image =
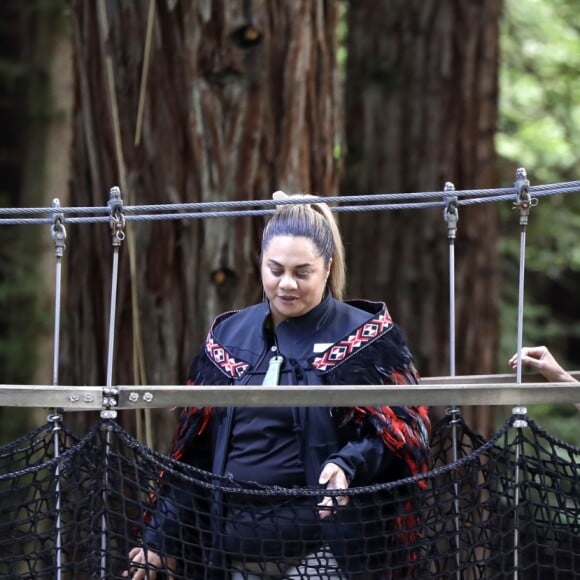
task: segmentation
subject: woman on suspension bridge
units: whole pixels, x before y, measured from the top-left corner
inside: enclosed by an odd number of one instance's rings
[[[128,575],[135,579],[156,578],[155,570],[171,568],[176,560],[196,560],[185,577],[248,579],[266,578],[385,579],[397,564],[394,546],[412,560],[413,551],[401,549],[401,543],[412,542],[416,530],[394,529],[416,524],[410,504],[405,504],[410,513],[390,514],[390,524],[386,522],[388,508],[376,502],[382,497],[379,493],[355,498],[335,493],[325,497],[323,490],[341,490],[399,480],[428,470],[430,425],[426,407],[363,407],[337,408],[291,407],[184,408],[172,444],[172,458],[211,472],[217,482],[253,482],[254,489],[292,490],[285,495],[231,494],[217,488],[207,492],[207,502],[187,498],[187,483],[161,484],[142,545],[130,550]],[[418,377],[400,329],[393,323],[384,302],[342,301],[345,282],[343,246],[336,221],[326,203],[280,204],[264,229],[261,247],[261,274],[264,302],[236,312],[223,313],[214,321],[203,348],[192,363],[188,377],[190,385],[296,385],[417,384]],[[207,526],[187,548],[174,546],[181,537],[180,527]],[[306,488],[320,488],[319,497],[291,493]],[[281,191],[273,199],[287,198]]]

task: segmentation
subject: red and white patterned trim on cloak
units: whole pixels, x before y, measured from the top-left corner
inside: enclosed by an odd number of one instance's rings
[[[380,336],[385,333],[393,326],[393,322],[386,308],[379,316],[365,323],[355,330],[354,333],[335,343],[322,353],[322,355],[314,358],[311,363],[314,368],[322,372],[324,372],[342,363],[358,351]]]
[[[233,379],[240,379],[249,368],[249,364],[244,361],[238,361],[233,357],[218,343],[214,341],[210,334],[208,336],[205,345],[206,354],[224,373]]]

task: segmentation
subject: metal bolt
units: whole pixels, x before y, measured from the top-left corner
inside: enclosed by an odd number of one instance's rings
[[[74,403],[79,401],[80,398],[78,394],[72,393],[74,394],[70,394],[68,398],[70,402]]]
[[[93,402],[94,398],[92,394],[90,393],[85,393],[83,398],[84,402],[88,403]]]
[[[117,417],[117,411],[115,410],[102,410],[100,413],[100,417],[103,419],[116,419]]]
[[[143,400],[148,403],[152,401],[153,399],[153,394],[149,392],[146,392],[143,396]]]
[[[131,392],[128,398],[130,402],[134,403],[138,401],[139,399],[139,394],[136,392]]]
[[[105,395],[102,402],[103,406],[108,407],[113,407],[117,406],[118,402],[117,401],[114,397],[106,396]]]

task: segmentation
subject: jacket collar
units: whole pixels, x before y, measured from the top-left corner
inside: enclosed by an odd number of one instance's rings
[[[241,379],[255,364],[263,349],[263,343],[268,344],[273,336],[269,306],[269,302],[265,301],[247,309],[221,314],[214,322],[206,340],[205,349],[207,356],[224,374],[235,380]],[[358,300],[346,302],[352,306],[367,313],[368,317],[358,325],[337,329],[347,333],[331,345],[319,356],[312,357],[310,364],[321,373],[342,364],[361,349],[367,346],[391,328],[392,322],[384,303]],[[289,339],[299,336],[306,340],[316,334],[320,328],[328,324],[333,324],[337,308],[337,301],[328,293],[318,305],[303,316],[290,318],[279,324],[276,330],[277,339],[283,343],[286,335]],[[262,336],[263,341],[256,341],[256,336],[247,330],[255,328]]]

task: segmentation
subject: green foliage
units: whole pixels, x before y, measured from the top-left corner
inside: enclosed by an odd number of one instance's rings
[[[576,407],[570,404],[555,404],[551,405],[546,404],[542,405],[530,405],[528,408],[528,415],[533,418],[536,422],[547,431],[561,439],[580,448],[580,431],[578,428],[578,423],[579,419]]]
[[[3,227],[0,234],[0,326],[3,330],[0,339],[0,366],[2,370],[3,382],[25,384],[32,381],[35,367],[37,345],[35,340],[42,326],[42,318],[38,306],[38,290],[39,286],[37,261],[39,255],[31,248],[26,252],[27,243],[16,237],[14,229]]]
[[[577,3],[573,0],[506,0],[502,25],[502,58],[500,70],[500,115],[497,148],[505,166],[513,173],[502,178],[512,182],[515,167],[525,167],[532,185],[567,181],[580,180],[580,75],[580,27],[577,22]],[[580,294],[580,246],[578,235],[580,228],[580,193],[540,198],[538,206],[531,209],[525,242],[525,271],[524,344],[545,344],[558,354],[561,362],[570,368],[580,368],[580,355],[572,346],[580,337],[580,311],[573,308],[575,300],[565,300]],[[503,270],[503,291],[501,313],[502,334],[498,367],[505,369],[507,357],[515,351],[516,343],[520,234],[517,215],[506,205],[502,210],[502,233],[500,242]],[[562,439],[580,444],[577,426],[579,419],[573,405],[531,406],[529,415]]]
[[[532,185],[579,179],[577,168],[580,164],[580,76],[576,74],[580,67],[580,29],[571,15],[577,13],[573,0],[506,0],[502,31],[502,61],[500,71],[500,120],[497,141],[498,151],[510,167],[522,166],[526,168]],[[577,234],[580,227],[580,194],[571,194],[540,199],[538,206],[531,210],[526,243],[526,272],[537,273],[561,284],[566,284],[565,277],[571,272],[580,272],[580,246]],[[504,229],[500,243],[500,249],[507,263],[503,276],[516,282],[520,247],[519,228],[515,227],[517,217],[506,207],[502,207]],[[513,297],[506,296],[508,307]],[[531,302],[543,296],[534,297],[532,290]]]
[[[0,365],[2,371],[2,382],[6,384],[29,384],[33,382],[37,359],[38,337],[48,325],[48,313],[44,314],[39,311],[39,297],[38,254],[28,241],[19,236],[16,227],[3,227],[0,230]],[[0,444],[10,441],[28,431],[30,427],[30,411],[23,409],[6,407],[0,409]]]
[[[580,68],[580,30],[571,14],[577,10],[571,0],[506,0],[502,34],[502,60],[500,72],[500,107],[501,115],[497,143],[500,154],[525,166],[535,182],[544,183],[578,178],[576,170],[580,156],[580,76],[576,73]]]
[[[3,52],[0,62],[0,124],[3,128],[0,143],[0,171],[2,175],[0,206],[5,207],[34,204],[35,198],[42,189],[43,170],[42,161],[34,158],[42,138],[42,126],[56,114],[51,104],[45,60],[56,34],[61,32],[66,22],[65,13],[70,7],[70,0],[32,0],[25,2],[0,3],[0,42]],[[34,228],[15,226],[0,226],[0,367],[2,371],[2,382],[6,384],[28,384],[34,382],[40,336],[45,340],[47,326],[52,315],[50,309],[41,310],[41,270],[39,246],[40,232]],[[0,440],[10,440],[29,429],[31,414],[28,409],[0,408]]]

